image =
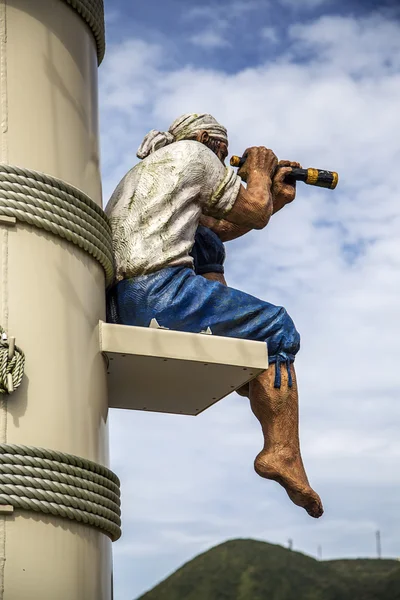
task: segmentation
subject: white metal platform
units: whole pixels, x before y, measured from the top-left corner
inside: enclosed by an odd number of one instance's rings
[[[99,325],[100,333],[100,347],[107,360],[108,369],[109,407],[189,415],[197,415],[247,382],[268,368],[267,348],[265,343],[201,334],[196,334],[158,329],[107,324],[101,321]]]

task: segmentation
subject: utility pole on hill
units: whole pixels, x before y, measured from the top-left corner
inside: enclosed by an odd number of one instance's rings
[[[376,539],[377,555],[378,559],[381,559],[381,535],[379,529],[376,533]]]

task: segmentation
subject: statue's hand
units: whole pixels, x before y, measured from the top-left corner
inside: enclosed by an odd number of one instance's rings
[[[272,182],[272,176],[278,163],[278,159],[272,150],[266,148],[261,146],[262,147],[252,147],[247,149],[244,154],[246,158],[245,162],[239,170],[238,174],[242,179],[243,181],[247,182],[252,175],[261,175],[265,177],[269,177]]]
[[[292,168],[301,168],[301,165],[297,162],[282,160],[278,164],[279,168],[274,176],[272,185],[273,205],[273,213],[275,213],[283,208],[287,204],[291,203],[295,199],[296,193],[296,182],[290,183],[285,182],[285,177],[291,172]]]

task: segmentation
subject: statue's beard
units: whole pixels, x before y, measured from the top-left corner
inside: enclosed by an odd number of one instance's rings
[[[218,157],[221,161],[223,163],[224,163],[225,157],[220,148],[222,142],[219,139],[210,137],[205,144],[205,145],[213,151]]]

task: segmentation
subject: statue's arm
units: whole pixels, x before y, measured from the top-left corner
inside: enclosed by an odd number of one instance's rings
[[[251,228],[236,224],[230,222],[225,219],[217,219],[213,217],[205,215],[201,215],[200,220],[200,224],[212,230],[219,238],[222,242],[226,242],[237,238],[242,236],[251,231]]]
[[[270,150],[263,147],[253,147],[246,151],[247,157],[244,164],[237,174],[247,183],[247,187],[241,185],[235,202],[232,208],[224,217],[225,220],[242,228],[253,229],[263,229],[268,223],[270,218],[273,213],[272,180],[272,175],[278,163],[277,156]]]

